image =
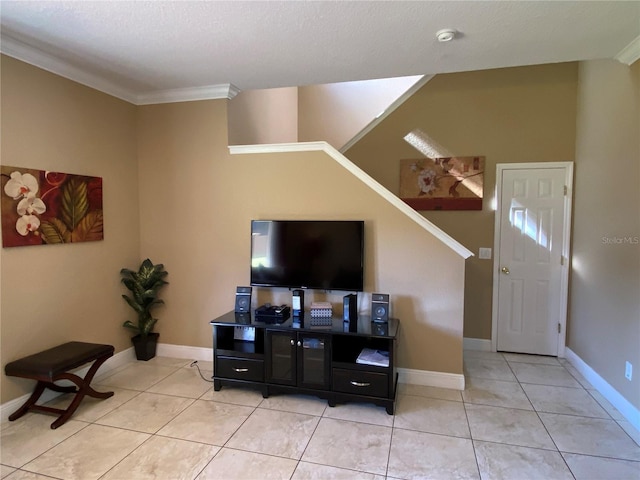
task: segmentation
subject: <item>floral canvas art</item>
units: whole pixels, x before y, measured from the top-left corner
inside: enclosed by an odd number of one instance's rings
[[[3,247],[84,242],[103,240],[102,178],[69,174],[18,167],[2,166],[0,172],[2,190],[0,203],[1,209]]]
[[[448,157],[432,159],[428,158],[400,160],[400,198],[406,203],[417,210],[482,210],[485,157]]]

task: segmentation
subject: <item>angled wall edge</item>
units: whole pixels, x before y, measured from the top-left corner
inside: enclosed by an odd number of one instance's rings
[[[417,212],[348,159],[337,150],[326,142],[304,142],[300,143],[293,143],[258,145],[229,146],[231,155],[270,153],[285,153],[309,151],[322,151],[331,157],[399,210],[458,254],[465,259],[474,255],[472,252]]]

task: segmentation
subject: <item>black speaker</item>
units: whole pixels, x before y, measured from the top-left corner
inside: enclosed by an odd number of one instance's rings
[[[238,286],[236,290],[235,307],[235,312],[240,313],[245,313],[250,312],[251,306],[251,295],[252,291],[251,287],[242,286]]]
[[[346,321],[357,320],[357,294],[350,294],[343,297],[343,320]]]
[[[292,291],[292,304],[293,316],[300,316],[304,314],[304,290],[297,289]]]
[[[387,322],[389,319],[389,294],[372,293],[371,310],[371,317],[372,321],[377,322]]]

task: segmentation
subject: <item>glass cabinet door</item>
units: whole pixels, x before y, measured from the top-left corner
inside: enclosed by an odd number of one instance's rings
[[[268,359],[267,364],[267,380],[274,383],[292,385],[296,385],[296,372],[295,368],[296,356],[296,348],[295,333],[267,331],[267,340],[270,344]]]
[[[298,340],[296,344],[298,349],[298,385],[311,388],[317,388],[328,389],[330,385],[330,338],[324,335],[317,335],[298,333]]]

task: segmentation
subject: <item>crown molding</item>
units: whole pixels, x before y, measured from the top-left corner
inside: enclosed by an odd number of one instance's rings
[[[37,67],[68,79],[131,103],[135,103],[136,95],[120,87],[97,76],[87,72],[29,45],[6,34],[2,33],[0,36],[0,52],[14,58]]]
[[[220,85],[214,85],[198,87],[164,90],[137,95],[135,103],[138,105],[143,105],[169,103],[193,101],[217,99],[233,99],[241,90],[231,84],[222,84]]]
[[[614,57],[618,61],[627,65],[631,65],[640,58],[640,35],[633,40]]]
[[[240,92],[239,88],[231,84],[215,85],[180,89],[162,90],[140,94],[125,89],[96,75],[90,73],[28,44],[17,39],[5,33],[0,33],[0,52],[14,58],[73,81],[136,105],[143,105],[215,99],[232,99]]]

